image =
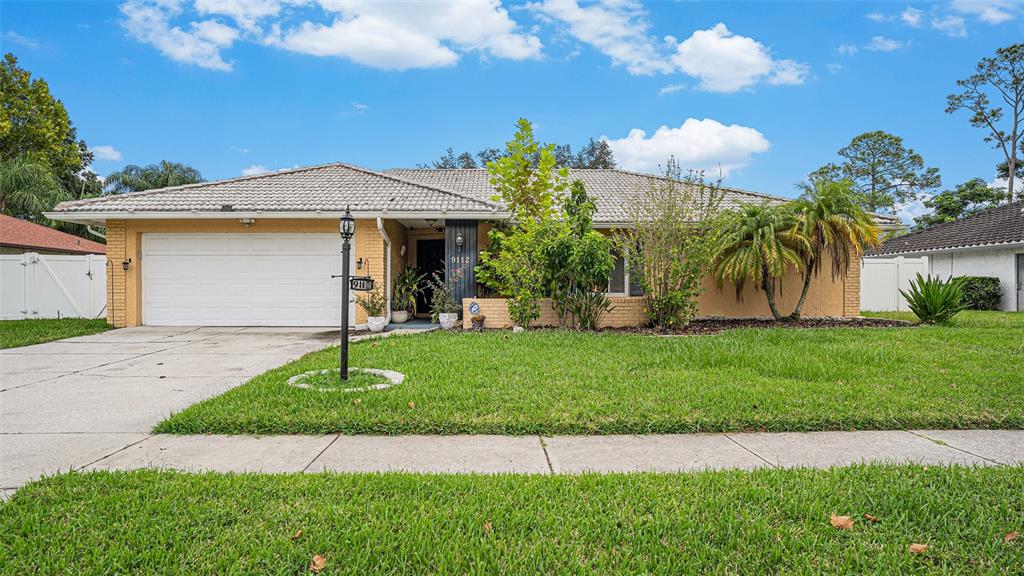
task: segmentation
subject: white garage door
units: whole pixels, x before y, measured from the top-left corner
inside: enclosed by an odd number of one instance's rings
[[[330,276],[341,272],[340,239],[337,234],[255,234],[144,234],[142,241],[142,275],[143,323],[150,325],[262,326],[337,326],[340,322],[341,280]],[[350,321],[354,323],[354,305],[350,305]]]

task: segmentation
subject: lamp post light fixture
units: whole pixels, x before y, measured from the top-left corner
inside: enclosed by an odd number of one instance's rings
[[[340,377],[342,381],[348,381],[348,345],[349,323],[350,266],[349,266],[351,243],[355,229],[355,221],[347,207],[346,212],[341,218],[339,224],[340,235],[342,240],[342,283],[341,324],[340,363]]]

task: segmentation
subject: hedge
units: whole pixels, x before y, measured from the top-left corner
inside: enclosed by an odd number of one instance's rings
[[[979,310],[994,310],[998,308],[1003,292],[998,278],[994,277],[972,276],[962,276],[963,282],[962,288],[963,294],[962,303],[970,309]]]

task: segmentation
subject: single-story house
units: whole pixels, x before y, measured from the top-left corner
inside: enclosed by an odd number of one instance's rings
[[[1024,201],[1017,201],[989,209],[961,220],[940,224],[932,228],[910,233],[890,239],[880,248],[866,255],[867,258],[890,258],[898,256],[928,256],[928,274],[943,278],[959,276],[983,276],[999,278],[1003,293],[1000,309],[1008,311],[1024,311]]]
[[[506,326],[510,323],[503,299],[480,298],[474,272],[480,250],[486,246],[489,229],[509,216],[504,207],[492,199],[493,192],[485,170],[408,169],[373,171],[339,162],[266,174],[61,203],[47,216],[60,220],[106,227],[108,258],[114,262],[109,280],[109,320],[114,326],[157,325],[237,325],[334,326],[340,322],[340,268],[339,218],[349,207],[357,222],[351,263],[353,274],[371,276],[391,295],[391,277],[408,265],[426,273],[443,270],[450,278],[459,278],[454,294],[462,303],[466,323],[471,305],[487,318],[487,326]],[[572,170],[570,177],[582,180],[597,203],[595,226],[609,233],[626,225],[626,200],[657,177],[620,170]],[[817,277],[803,312],[808,316],[859,316],[859,269],[854,269],[847,279],[834,280],[826,273]],[[734,287],[716,288],[710,280],[698,306],[702,316],[756,317],[769,315],[764,296],[749,283],[739,300]],[[605,319],[606,325],[633,325],[645,322],[642,297],[621,258],[607,287],[614,309]],[[743,203],[782,202],[780,198],[730,188],[723,202],[729,208]],[[795,273],[780,282],[780,307],[791,310],[800,292],[800,278]],[[356,327],[365,323],[366,312],[350,303],[351,316]],[[546,311],[539,323],[552,322],[554,316]]]
[[[21,254],[30,252],[48,255],[63,254],[104,254],[107,248],[104,244],[86,239],[37,224],[6,215],[0,214],[0,254]]]

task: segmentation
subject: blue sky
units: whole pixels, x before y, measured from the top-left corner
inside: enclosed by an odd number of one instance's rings
[[[589,2],[574,1],[385,3],[354,0],[129,0],[121,2],[4,2],[0,9],[0,42],[64,101],[81,135],[98,154],[93,169],[102,176],[128,163],[142,164],[167,159],[192,164],[210,179],[339,160],[378,169],[430,162],[450,146],[460,151],[499,145],[510,137],[515,119],[523,115],[535,123],[541,140],[579,145],[589,137],[608,137],[621,164],[649,172],[673,153],[686,165],[724,171],[729,185],[788,196],[809,171],[835,158],[835,151],[861,132],[882,129],[900,136],[942,174],[945,187],[978,176],[991,180],[999,158],[963,114],[945,114],[945,98],[980,58],[1024,37],[1024,6],[1017,0],[958,0],[935,2]]]

